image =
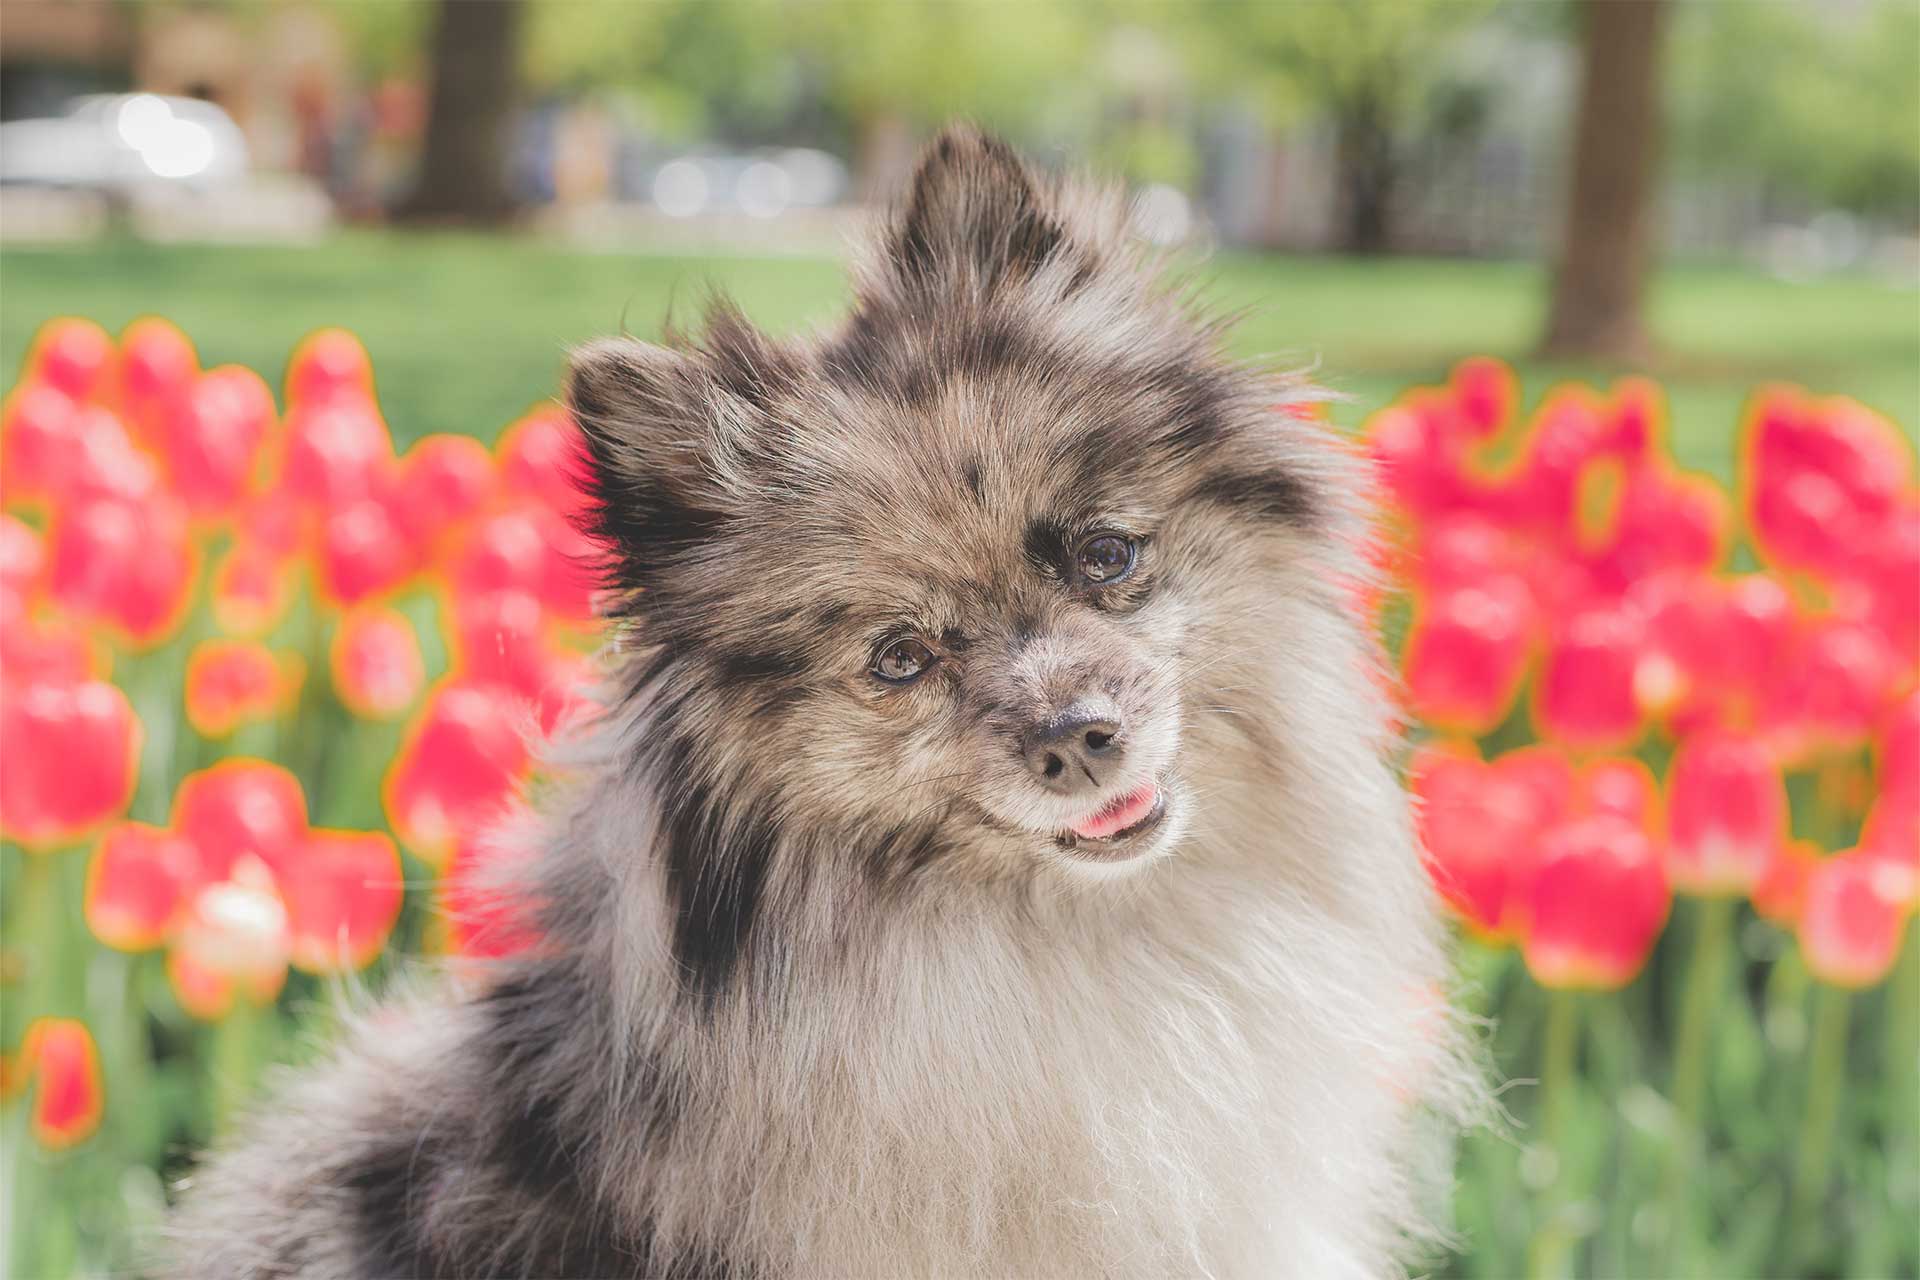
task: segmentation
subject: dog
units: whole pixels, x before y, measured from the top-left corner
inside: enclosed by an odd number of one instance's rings
[[[1352,599],[1366,578],[1367,482],[1354,452],[1300,409],[1312,388],[1228,358],[1224,331],[1131,235],[1117,189],[1039,174],[994,137],[958,125],[930,143],[904,197],[858,254],[852,316],[830,333],[775,340],[716,300],[698,338],[598,340],[573,354],[567,398],[584,435],[593,531],[611,551],[610,651],[600,713],[584,739],[561,749],[540,812],[494,836],[541,940],[475,981],[425,981],[364,1017],[331,1058],[288,1077],[190,1180],[172,1225],[172,1273],[184,1276],[1376,1276],[1401,1273],[1442,1238],[1448,1134],[1475,1104],[1475,1074],[1447,1005],[1447,938],[1417,857],[1374,642]]]

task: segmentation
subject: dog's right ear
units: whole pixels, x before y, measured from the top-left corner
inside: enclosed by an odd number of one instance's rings
[[[709,537],[725,515],[723,488],[713,471],[714,454],[729,398],[698,355],[623,337],[592,341],[572,352],[567,380],[567,400],[586,440],[590,531],[615,553],[619,587],[647,587],[661,562]]]

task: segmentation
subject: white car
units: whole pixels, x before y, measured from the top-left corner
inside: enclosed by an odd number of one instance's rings
[[[156,185],[224,183],[242,177],[249,171],[245,137],[227,113],[214,104],[197,99],[149,94],[90,95],[74,99],[64,116],[0,123],[0,183],[89,189],[123,193]]]

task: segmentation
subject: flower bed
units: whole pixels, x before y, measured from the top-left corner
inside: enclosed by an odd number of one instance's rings
[[[1491,1045],[1503,1074],[1546,1081],[1514,1104],[1527,1130],[1469,1140],[1458,1204],[1471,1273],[1766,1269],[1916,1265],[1915,1242],[1886,1226],[1834,1230],[1847,1204],[1916,1196],[1920,975],[1910,938],[1920,884],[1920,499],[1907,440],[1860,405],[1777,386],[1756,393],[1743,425],[1737,492],[1678,469],[1667,452],[1659,388],[1643,381],[1551,391],[1524,420],[1511,372],[1477,359],[1377,413],[1364,430],[1392,515],[1365,602],[1392,640],[1416,748],[1409,766],[1430,873],[1468,935],[1469,999],[1497,1019]],[[468,436],[431,436],[396,454],[362,347],[344,331],[317,332],[291,355],[281,395],[241,367],[203,369],[184,334],[151,318],[114,337],[80,319],[46,325],[0,415],[0,819],[6,903],[0,1077],[21,1204],[38,1211],[10,1246],[21,1274],[126,1265],[131,1235],[153,1223],[181,1152],[217,1133],[265,1063],[303,1055],[336,1011],[331,989],[414,953],[494,955],[525,942],[510,904],[485,891],[478,832],[516,805],[535,773],[539,739],[588,715],[597,547],[578,530],[578,432],[557,406],[535,408],[488,449]],[[1732,1230],[1728,1205],[1743,1196],[1773,1205],[1763,1229]]]

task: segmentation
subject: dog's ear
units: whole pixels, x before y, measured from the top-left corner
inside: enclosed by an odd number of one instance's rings
[[[718,303],[709,314],[705,340],[699,348],[663,347],[624,337],[595,340],[573,351],[567,378],[567,400],[586,440],[591,531],[614,550],[623,587],[647,586],[661,562],[706,540],[717,530],[751,482],[746,474],[768,427],[767,410],[795,373],[793,365],[776,345],[755,330],[727,303]]]
[[[967,125],[948,126],[928,146],[919,160],[905,203],[897,213],[884,243],[890,271],[905,288],[944,292],[955,288],[984,292],[1005,281],[1030,278],[1067,250],[1065,231],[1041,185],[1018,155],[1003,141]]]

